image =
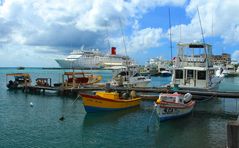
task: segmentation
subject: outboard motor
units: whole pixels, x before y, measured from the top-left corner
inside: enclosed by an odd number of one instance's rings
[[[184,99],[184,103],[187,103],[191,101],[192,97],[193,96],[189,93],[186,93],[183,98]]]

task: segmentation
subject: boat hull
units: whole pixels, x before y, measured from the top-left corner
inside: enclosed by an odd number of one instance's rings
[[[161,73],[160,76],[163,77],[169,77],[173,75],[170,73]]]
[[[112,99],[104,98],[97,96],[83,94],[79,94],[82,96],[83,102],[84,107],[86,112],[89,113],[96,112],[113,111],[126,109],[134,107],[139,106],[140,102],[141,99],[139,98],[131,99],[127,100],[121,99]]]
[[[103,67],[99,65],[99,62],[92,61],[86,60],[68,60],[60,59],[56,59],[56,61],[62,69],[63,68],[88,68],[99,69]]]
[[[195,102],[196,101],[190,101],[190,102],[184,105],[185,104],[172,103],[168,103],[158,104],[157,107],[157,114],[161,122],[162,121],[170,120],[182,117],[187,115],[191,113],[193,108],[194,108]]]

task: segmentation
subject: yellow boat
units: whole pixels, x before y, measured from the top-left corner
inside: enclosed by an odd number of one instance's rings
[[[124,94],[121,98],[120,95],[120,94],[116,92],[110,92],[102,91],[100,92],[96,92],[96,95],[80,94],[81,95],[83,99],[83,103],[85,110],[87,113],[94,112],[105,111],[109,111],[120,110],[129,108],[139,106],[141,98],[137,97],[132,96],[134,95],[130,95],[133,97],[127,97],[127,100],[125,95]]]

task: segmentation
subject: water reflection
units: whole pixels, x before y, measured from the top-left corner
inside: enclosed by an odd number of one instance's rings
[[[134,112],[136,112],[141,109],[138,107],[134,108],[133,108],[125,110],[115,111],[109,112],[93,113],[89,113],[85,115],[83,123],[83,126],[87,128],[87,127],[104,125],[109,124],[117,124],[117,123],[120,119],[121,118],[126,115],[130,114]]]

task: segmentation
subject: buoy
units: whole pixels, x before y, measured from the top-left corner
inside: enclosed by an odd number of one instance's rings
[[[64,120],[64,116],[63,116],[58,119],[61,121],[63,121]]]
[[[31,102],[30,101],[30,106],[33,107],[33,103]]]

